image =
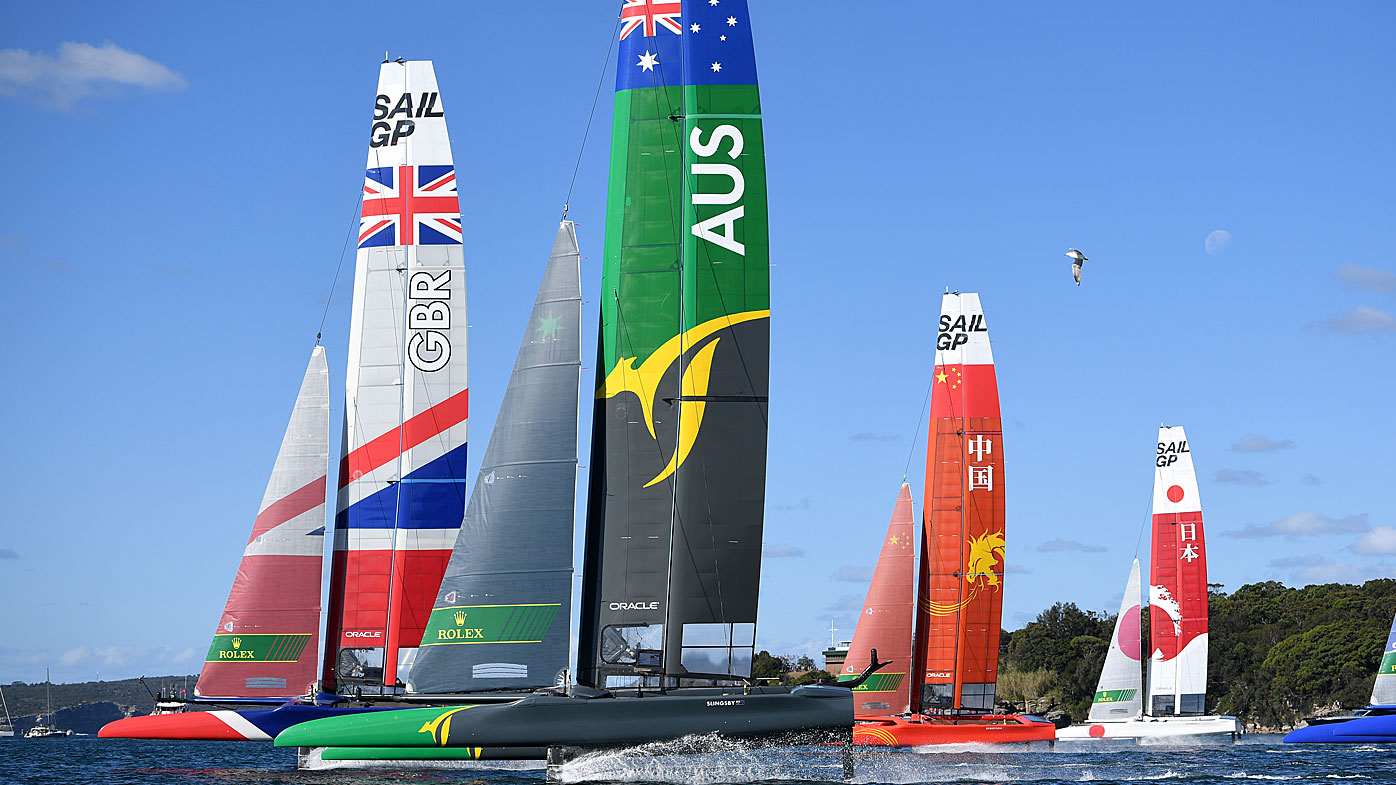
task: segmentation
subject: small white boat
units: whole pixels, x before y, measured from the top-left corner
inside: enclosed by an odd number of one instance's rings
[[[66,729],[61,729],[56,726],[56,718],[52,709],[50,689],[51,682],[46,668],[46,714],[39,715],[38,722],[23,734],[25,739],[42,738],[65,737],[73,735],[73,731]],[[48,724],[43,721],[47,718]]]

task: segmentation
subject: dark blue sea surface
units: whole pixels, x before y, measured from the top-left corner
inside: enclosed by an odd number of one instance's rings
[[[1267,781],[1336,785],[1342,782],[1396,784],[1396,745],[1282,745],[1279,736],[1248,736],[1235,745],[1197,746],[1138,746],[1126,743],[1058,743],[1054,748],[952,747],[872,751],[858,755],[854,783],[901,785],[913,783],[1163,783],[1173,785]],[[394,768],[330,762],[315,770],[296,771],[294,751],[260,743],[144,741],[74,737],[42,740],[0,739],[0,784],[125,785],[192,785],[200,783],[318,785],[325,783],[469,783],[483,785],[541,784],[545,778],[541,763],[411,764]],[[840,783],[841,761],[830,748],[756,749],[720,741],[696,740],[684,745],[668,744],[588,756],[567,763],[561,774],[564,782],[678,783],[688,785],[739,783]],[[702,751],[675,755],[675,749]]]

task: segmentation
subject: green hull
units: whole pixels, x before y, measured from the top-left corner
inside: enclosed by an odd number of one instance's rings
[[[412,748],[390,747],[329,747],[323,749],[320,756],[322,760],[341,761],[351,760],[368,761],[443,761],[546,760],[546,747],[494,748]]]
[[[434,748],[444,747],[449,743],[452,720],[456,714],[473,709],[475,704],[460,707],[405,709],[388,712],[373,712],[347,717],[329,718],[296,724],[279,733],[273,743],[278,747],[285,747]],[[337,722],[342,719],[355,720],[350,722]]]

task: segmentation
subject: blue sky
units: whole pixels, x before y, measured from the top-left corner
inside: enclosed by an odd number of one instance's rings
[[[849,13],[850,5],[755,0],[752,14],[766,121],[772,233],[773,369],[765,566],[758,645],[780,652],[817,652],[831,623],[850,634],[907,459],[919,508],[924,444],[917,431],[941,290],[948,287],[982,294],[1002,387],[1009,513],[1005,627],[1014,630],[1055,600],[1114,610],[1148,509],[1155,431],[1160,421],[1187,426],[1205,506],[1212,580],[1230,588],[1269,578],[1294,584],[1391,576],[1396,567],[1391,395],[1396,357],[1396,49],[1396,6],[1387,3],[881,4],[881,14]],[[515,5],[428,3],[387,15],[380,5],[298,4],[15,4],[0,33],[0,131],[12,178],[0,217],[0,301],[4,512],[0,535],[0,681],[40,679],[47,664],[58,681],[196,670],[229,586],[316,332],[355,207],[376,72],[383,53],[435,60],[460,176],[470,294],[473,469],[482,453],[567,190],[614,23],[614,2],[587,0],[522,14]],[[584,296],[595,293],[601,253],[611,77],[608,72],[570,206],[584,250]],[[342,278],[324,323],[336,397],[342,396],[349,290]],[[1091,256],[1079,289],[1062,254],[1071,245]]]

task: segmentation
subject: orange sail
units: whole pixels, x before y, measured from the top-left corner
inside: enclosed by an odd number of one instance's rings
[[[904,713],[908,708],[907,676],[911,671],[912,642],[911,631],[915,574],[913,541],[915,526],[910,485],[902,483],[899,494],[840,679],[852,679],[869,665],[871,650],[877,649],[879,661],[890,662],[887,667],[875,673],[865,682],[854,689],[855,712],[860,715],[880,716]]]
[[[908,693],[912,712],[992,713],[994,704],[1002,605],[1005,538],[1005,506],[1002,431],[995,371],[984,317],[977,294],[946,294],[943,298],[936,352],[927,453],[925,502],[916,611],[916,649],[912,672],[920,675]]]

